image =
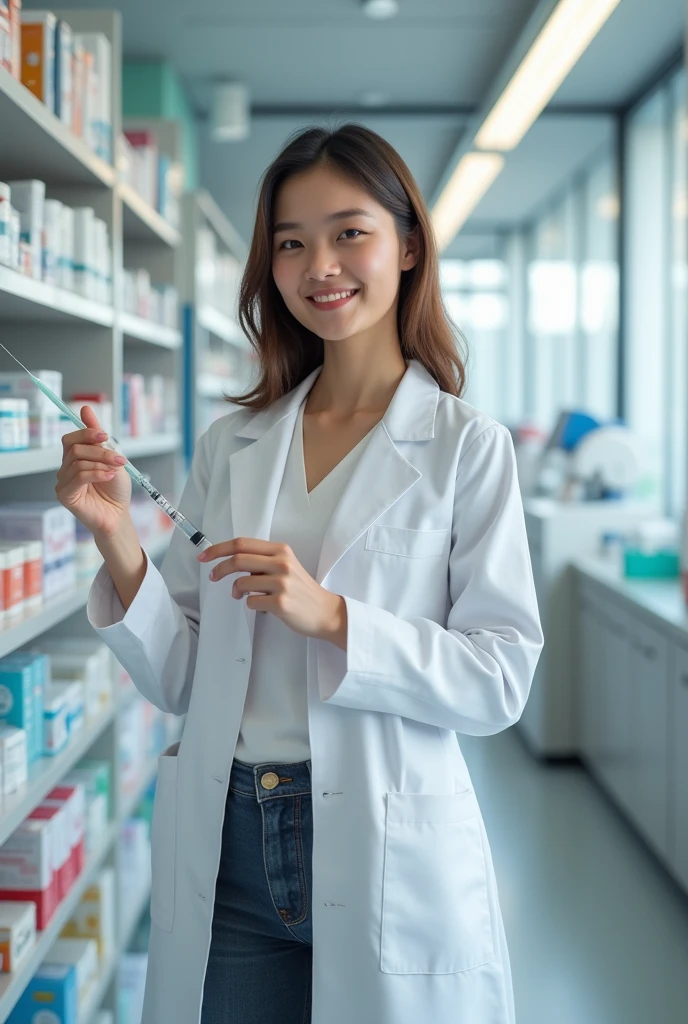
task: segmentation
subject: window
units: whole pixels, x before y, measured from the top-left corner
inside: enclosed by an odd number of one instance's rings
[[[667,334],[669,323],[668,303],[669,257],[668,131],[669,117],[668,91],[660,87],[629,115],[624,160],[626,180],[625,311],[625,410],[627,423],[638,435],[643,463],[643,494],[661,499],[666,484],[668,465],[667,453],[668,353]]]
[[[440,261],[440,277],[445,305],[450,316],[466,338],[468,354],[467,383],[464,400],[499,421],[504,417],[504,383],[505,377],[503,363],[508,318],[507,311],[507,292],[508,274],[506,265],[502,259],[444,260]]]

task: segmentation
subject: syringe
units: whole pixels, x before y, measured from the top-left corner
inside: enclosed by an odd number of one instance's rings
[[[132,479],[142,487],[171,520],[184,534],[198,550],[202,551],[212,546],[207,537],[184,517],[182,513],[171,504],[128,459],[123,467]],[[26,367],[8,350],[4,344],[0,343],[0,348],[4,349],[24,371],[47,398],[71,420],[77,427],[85,428],[85,424],[81,420],[60,398],[37,377],[30,373]],[[101,445],[125,457],[117,439],[111,436]]]

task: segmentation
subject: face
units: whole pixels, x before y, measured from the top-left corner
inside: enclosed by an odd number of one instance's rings
[[[396,307],[401,272],[414,266],[418,259],[415,235],[407,240],[400,239],[392,215],[366,192],[331,170],[319,167],[294,176],[283,184],[276,198],[272,265],[274,280],[289,310],[299,322],[323,339],[338,340],[361,334],[377,326],[386,318],[396,325]]]

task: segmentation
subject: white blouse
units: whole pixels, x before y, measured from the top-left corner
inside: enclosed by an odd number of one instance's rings
[[[310,759],[306,678],[307,637],[293,631],[273,614],[256,612],[252,664],[235,757],[249,764],[269,762],[291,763]],[[372,429],[309,494],[307,489],[303,447],[303,426],[304,400],[299,409],[272,522],[270,541],[288,544],[305,570],[315,578],[324,534],[332,514],[371,435]]]

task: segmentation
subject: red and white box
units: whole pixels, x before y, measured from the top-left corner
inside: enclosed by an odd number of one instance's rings
[[[49,806],[41,805],[35,808],[28,817],[29,821],[37,820],[49,822],[52,827],[52,839],[53,871],[56,878],[57,900],[59,904],[64,899],[73,885],[71,849],[70,840],[70,820],[63,804],[56,806]]]
[[[72,872],[73,879],[78,878],[84,869],[86,857],[85,823],[86,809],[85,790],[82,784],[60,785],[49,792],[43,804],[45,806],[64,806],[69,820],[69,829],[71,856],[73,865]]]
[[[53,868],[53,823],[46,820],[26,819],[0,848],[0,901],[23,902],[32,902],[37,905],[37,928],[44,931],[53,916],[58,904],[57,881]]]

